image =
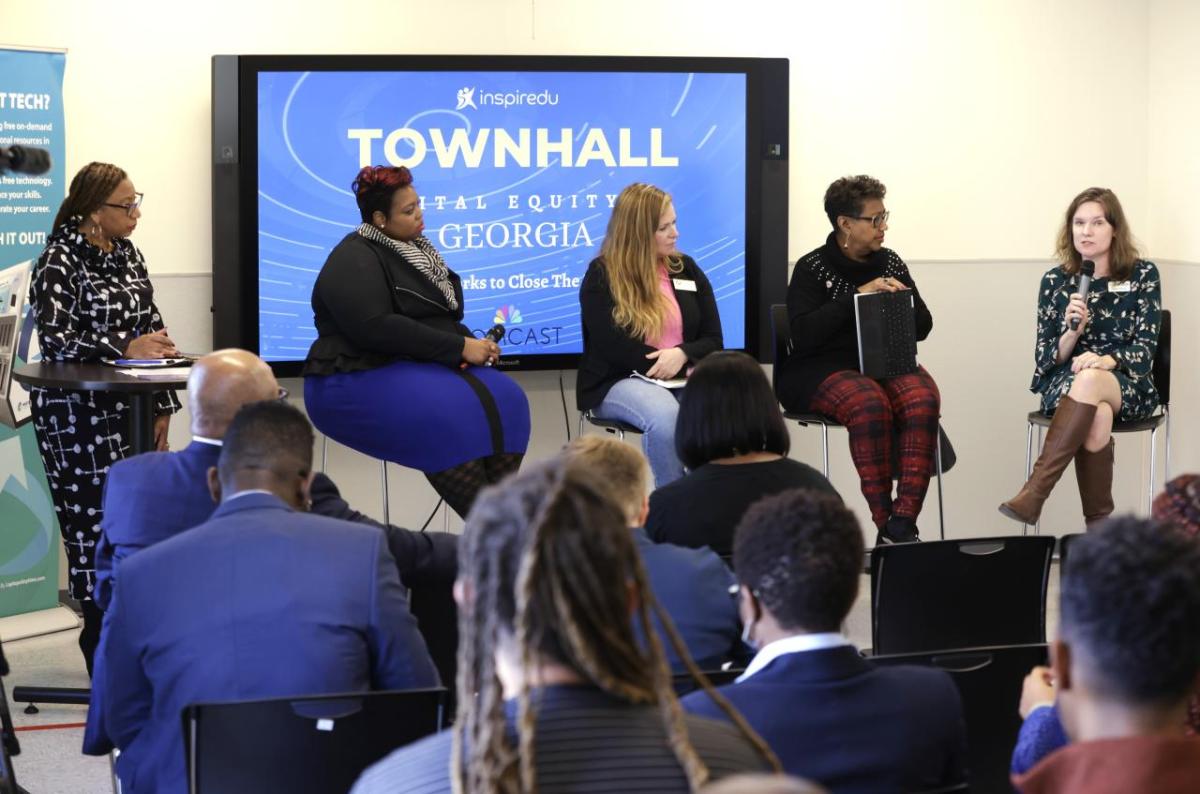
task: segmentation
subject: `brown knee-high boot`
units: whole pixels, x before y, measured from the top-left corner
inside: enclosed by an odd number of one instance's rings
[[[1075,455],[1075,469],[1080,495],[1082,509],[1086,524],[1090,525],[1105,518],[1113,512],[1112,486],[1115,455],[1115,442],[1111,437],[1109,443],[1099,451],[1092,452],[1081,446]]]
[[[1096,411],[1096,406],[1078,402],[1066,395],[1060,402],[1047,433],[1042,451],[1035,464],[1031,476],[1017,495],[999,506],[999,511],[1006,516],[1026,524],[1037,523],[1043,505],[1067,465],[1074,457],[1086,438]]]

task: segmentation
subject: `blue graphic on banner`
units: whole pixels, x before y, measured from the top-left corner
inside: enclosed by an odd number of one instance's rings
[[[672,194],[680,228],[679,249],[695,258],[714,286],[728,348],[744,347],[745,279],[745,78],[744,74],[544,72],[260,72],[258,97],[260,352],[268,360],[302,360],[316,335],[310,302],[312,285],[331,248],[361,222],[350,184],[362,165],[407,165],[423,202],[425,234],[463,280],[467,326],[480,335],[498,321],[508,328],[502,346],[506,354],[578,353],[582,346],[578,306],[578,283],[600,248],[615,197],[631,182],[650,182]]]
[[[0,50],[0,147],[20,146],[49,151],[53,165],[49,173],[38,175],[16,174],[0,171],[0,615],[10,615],[52,607],[58,602],[58,526],[30,418],[30,392],[11,379],[12,368],[40,359],[27,302],[30,271],[45,245],[54,216],[65,195],[62,87],[65,59],[62,53]]]

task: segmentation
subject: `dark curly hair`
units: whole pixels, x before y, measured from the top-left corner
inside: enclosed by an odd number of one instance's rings
[[[749,589],[783,628],[817,632],[837,631],[855,602],[863,564],[864,544],[860,526],[854,514],[835,496],[805,489],[793,489],[758,501],[744,515],[735,532],[733,555],[734,568],[739,583]]]
[[[837,230],[837,220],[838,216],[855,217],[861,216],[865,201],[869,199],[883,199],[886,194],[886,187],[882,182],[868,175],[858,175],[839,178],[828,187],[824,197],[824,209],[834,230]]]
[[[274,400],[249,403],[238,410],[224,436],[218,467],[222,482],[228,484],[235,471],[242,469],[259,469],[270,470],[278,477],[307,476],[311,469],[314,438],[312,427],[304,413],[290,404]]]
[[[1200,543],[1171,523],[1125,515],[1107,521],[1073,542],[1062,581],[1060,635],[1072,647],[1072,658],[1083,670],[1089,687],[1103,695],[1130,704],[1167,704],[1185,697],[1195,683],[1200,666]]]
[[[394,194],[398,190],[411,185],[413,181],[411,173],[407,167],[367,166],[360,170],[351,186],[356,198],[363,223],[371,223],[373,211],[381,211],[385,216],[389,215]]]

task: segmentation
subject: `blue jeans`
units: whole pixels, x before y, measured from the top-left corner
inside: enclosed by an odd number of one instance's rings
[[[682,390],[672,390],[631,377],[619,381],[612,386],[599,406],[592,411],[599,418],[623,421],[638,428],[643,433],[642,444],[657,487],[661,487],[683,476],[684,468],[675,451],[675,429],[678,410],[678,396]]]

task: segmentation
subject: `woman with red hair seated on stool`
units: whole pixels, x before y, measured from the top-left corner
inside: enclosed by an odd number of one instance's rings
[[[352,184],[363,222],[333,249],[315,282],[312,298],[317,334],[304,366],[306,408],[314,425],[330,438],[365,454],[420,470],[453,510],[465,517],[479,490],[518,469],[530,436],[529,404],[523,392],[511,378],[492,368],[501,353],[496,341],[476,338],[464,324],[463,292],[459,276],[449,269],[432,243],[424,235],[423,210],[407,167],[364,167]]]

